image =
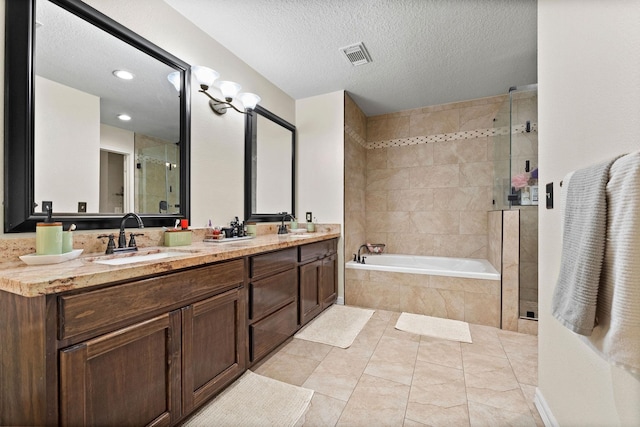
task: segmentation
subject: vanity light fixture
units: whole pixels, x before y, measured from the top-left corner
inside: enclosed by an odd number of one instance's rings
[[[176,71],[171,73],[167,76],[168,81],[175,87],[176,91],[180,91],[181,84],[180,77],[180,72]]]
[[[121,79],[126,80],[132,80],[135,76],[134,74],[128,71],[122,70],[113,70],[113,75]]]
[[[241,86],[235,82],[229,81],[216,81],[220,75],[218,72],[207,67],[201,66],[193,66],[192,71],[200,87],[199,92],[204,94],[210,99],[209,104],[212,110],[217,114],[222,115],[226,113],[227,109],[231,108],[240,113],[245,114],[251,114],[251,112],[260,101],[261,99],[258,95],[251,93],[240,93]],[[218,88],[222,94],[224,100],[217,99],[207,92],[211,86]],[[242,111],[232,104],[234,99],[238,99],[244,107],[246,111]]]

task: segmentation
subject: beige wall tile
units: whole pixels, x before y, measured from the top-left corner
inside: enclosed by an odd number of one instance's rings
[[[410,117],[410,127],[409,136],[419,136],[449,133],[453,133],[459,131],[459,112],[456,108],[451,110],[448,110],[417,114],[412,114]]]
[[[491,208],[492,192],[490,187],[455,187],[451,188],[434,188],[434,206],[441,210],[456,211],[489,211]]]
[[[497,102],[495,103],[489,103],[482,105],[472,106],[460,109],[460,131],[479,129],[492,128],[494,124],[494,120],[504,104],[501,102]]]
[[[410,167],[432,165],[434,162],[434,148],[433,144],[416,144],[416,145],[393,147],[387,148],[387,168],[395,168]]]
[[[459,167],[456,163],[451,165],[439,165],[424,167],[419,167],[408,169],[410,172],[410,176],[409,180],[411,188],[430,188],[457,187],[459,184]]]
[[[453,215],[449,212],[443,211],[417,211],[410,213],[411,229],[418,233],[425,234],[457,234],[460,228],[460,219],[458,215]]]
[[[387,192],[387,202],[388,210],[393,211],[404,211],[406,212],[434,210],[433,195],[433,189],[420,188],[422,189],[401,189]]]
[[[494,177],[493,172],[493,164],[490,162],[477,162],[475,163],[470,163],[460,164],[460,172],[459,185],[465,187],[492,186]]]
[[[481,235],[483,234],[488,235],[488,230],[487,211],[464,211],[459,213],[460,219],[460,225],[459,234],[470,234]]]
[[[465,317],[464,319],[466,322],[495,327],[500,328],[500,297],[495,295],[472,293],[465,293]]]
[[[366,190],[389,190],[409,188],[410,173],[411,169],[370,169],[367,173],[367,180]]]
[[[367,141],[370,142],[409,137],[410,121],[408,116],[403,116],[401,117],[391,117],[381,118],[377,120],[369,120],[367,124]]]
[[[384,251],[387,253],[396,254],[419,255],[433,255],[434,242],[431,235],[411,233],[389,233],[385,240],[387,246]]]
[[[488,213],[488,260],[497,271],[500,272],[502,265],[502,211],[492,211]]]
[[[434,256],[472,258],[479,258],[486,259],[487,247],[487,240],[486,235],[434,235]]]
[[[487,161],[487,151],[488,137],[470,139],[443,141],[437,141],[433,143],[434,149],[434,164],[452,164],[474,162]]]
[[[392,231],[395,233],[409,233],[413,231],[411,227],[410,217],[410,213],[406,212],[366,212],[366,230],[377,230]]]
[[[464,294],[463,292],[412,286],[403,286],[398,289],[400,296],[400,311],[426,315],[457,320],[463,320],[464,316]]]
[[[373,169],[386,169],[387,165],[387,148],[381,148],[379,149],[370,149],[366,150],[366,167],[368,170]]]
[[[387,202],[388,200],[388,190],[369,190],[364,193],[365,195],[366,211],[373,212],[385,212],[389,210]]]

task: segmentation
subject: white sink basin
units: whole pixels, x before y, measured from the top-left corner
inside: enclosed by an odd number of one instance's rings
[[[166,252],[159,252],[144,254],[133,254],[126,256],[111,258],[100,258],[92,260],[95,263],[110,265],[124,265],[133,263],[149,261],[156,260],[173,257],[177,257],[182,256],[189,255],[189,252],[168,251]]]
[[[315,235],[315,233],[291,233],[287,235],[289,236],[288,237],[295,239],[299,238],[301,239],[314,237]]]

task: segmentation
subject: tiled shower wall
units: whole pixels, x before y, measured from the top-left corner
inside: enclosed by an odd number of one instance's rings
[[[389,253],[481,258],[487,258],[487,212],[492,209],[493,161],[493,149],[491,139],[495,117],[508,100],[507,95],[416,109],[367,118],[366,134],[365,231],[366,242],[385,243]],[[357,241],[344,249],[348,252],[357,250]],[[360,163],[354,162],[357,171]],[[348,162],[347,170],[352,168]]]
[[[366,241],[365,226],[366,222],[365,207],[366,175],[366,151],[365,147],[366,137],[367,118],[353,100],[345,93],[345,132],[344,136],[345,146],[345,189],[345,212],[344,225],[345,257],[348,261],[351,254],[356,252],[359,246]]]

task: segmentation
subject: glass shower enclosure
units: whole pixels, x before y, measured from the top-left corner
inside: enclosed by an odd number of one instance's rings
[[[509,88],[509,99],[502,110],[498,113],[494,122],[494,180],[493,197],[495,210],[519,210],[519,313],[521,318],[538,318],[538,204],[544,201],[544,191],[540,191],[538,184],[538,133],[537,84]]]

